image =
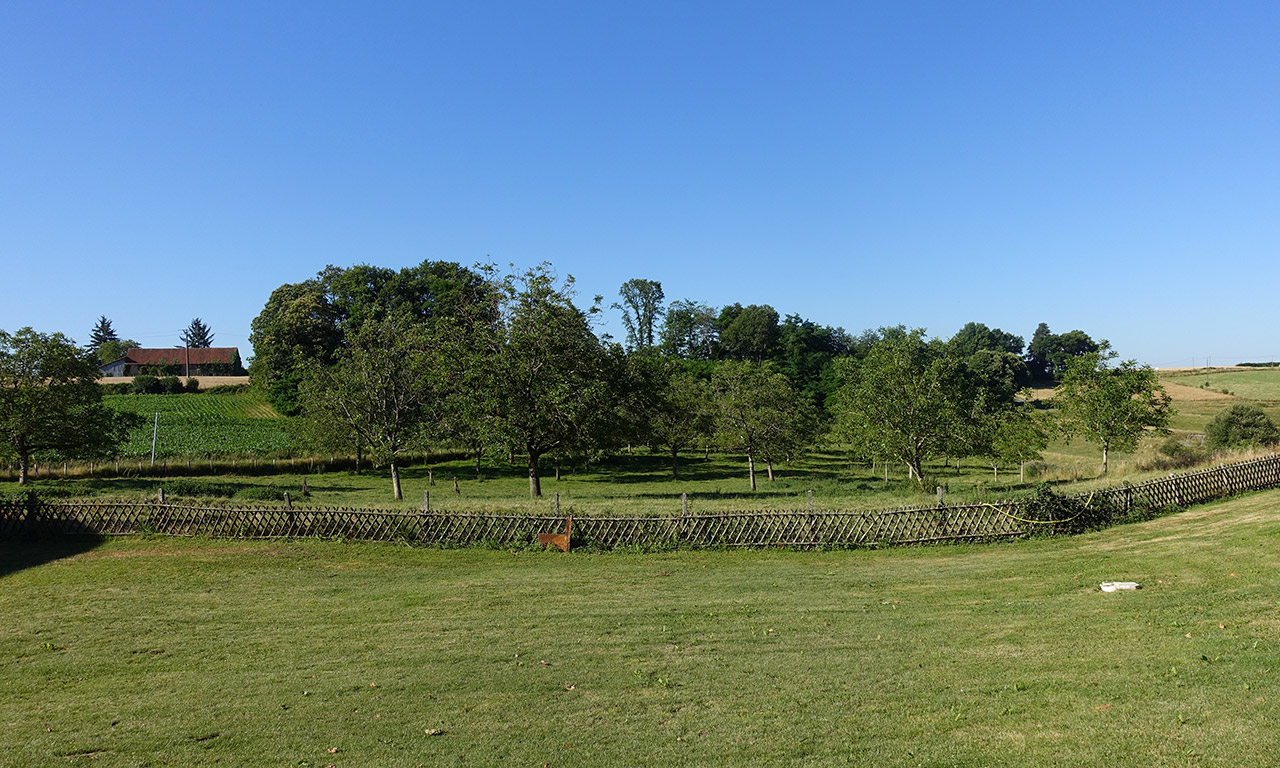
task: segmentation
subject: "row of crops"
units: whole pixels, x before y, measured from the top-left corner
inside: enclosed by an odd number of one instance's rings
[[[193,394],[173,395],[115,395],[104,398],[106,403],[116,410],[135,413],[144,417],[144,423],[133,430],[119,452],[121,457],[138,457],[150,455],[154,428],[157,424],[156,457],[256,455],[267,456],[286,454],[295,445],[290,434],[290,419],[279,417],[259,392],[248,392],[228,395]]]

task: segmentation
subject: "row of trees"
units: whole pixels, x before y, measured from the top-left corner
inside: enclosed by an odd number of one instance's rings
[[[733,305],[717,312],[689,301],[664,306],[660,283],[629,280],[619,294],[627,337],[625,347],[597,335],[592,325],[602,300],[579,309],[571,279],[560,281],[548,265],[503,275],[491,267],[465,268],[453,263],[428,262],[398,271],[364,265],[347,269],[329,267],[308,282],[280,286],[252,325],[256,356],[250,372],[281,410],[305,414],[317,445],[370,451],[391,466],[393,491],[399,498],[398,456],[431,442],[524,456],[532,495],[540,495],[542,460],[589,457],[634,443],[668,450],[675,475],[680,451],[708,442],[745,454],[752,489],[757,461],[768,471],[827,432],[865,458],[901,462],[922,486],[926,462],[942,457],[986,457],[994,466],[1035,457],[1055,431],[1077,432],[1102,444],[1105,468],[1110,449],[1130,446],[1145,428],[1163,428],[1170,409],[1150,370],[1129,362],[1113,365],[1114,354],[1078,331],[1054,337],[1043,324],[1033,347],[1046,361],[1042,373],[1062,379],[1062,419],[1053,424],[1019,393],[1034,378],[1019,337],[972,322],[949,340],[928,339],[922,330],[884,328],[853,338],[840,329],[822,328],[792,315],[780,324],[771,307]]]

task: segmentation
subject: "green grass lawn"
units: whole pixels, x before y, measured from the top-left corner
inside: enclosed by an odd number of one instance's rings
[[[71,765],[123,766],[250,765],[310,766],[913,765],[1262,765],[1280,750],[1279,613],[1275,604],[1280,493],[1271,491],[1080,537],[996,545],[837,552],[680,552],[660,555],[521,553],[303,541],[243,542],[143,538],[0,543],[0,680],[0,766]],[[1100,594],[1098,581],[1130,578],[1144,585],[1137,593]]]
[[[1207,369],[1199,372],[1183,371],[1162,374],[1160,378],[1185,386],[1200,387],[1214,391],[1227,390],[1230,394],[1243,399],[1265,401],[1280,401],[1280,369],[1228,370]]]

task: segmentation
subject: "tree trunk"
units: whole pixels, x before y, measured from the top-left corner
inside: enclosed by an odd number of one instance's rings
[[[770,458],[766,458],[767,474],[769,482],[774,482],[774,477],[772,463]]]
[[[1102,475],[1106,475],[1108,470],[1109,448],[1109,444],[1105,442],[1102,444],[1103,452]]]
[[[757,490],[755,474],[754,460],[752,455],[747,453],[749,473],[750,489],[753,491]]]
[[[678,470],[678,450],[672,447],[671,454],[671,464],[673,476],[673,479],[679,479]]]
[[[28,472],[29,458],[26,454],[20,453],[18,459],[19,474],[17,482],[19,486],[27,484]]]
[[[394,499],[397,500],[402,500],[402,490],[398,466],[393,460],[390,464],[391,476]]]
[[[475,456],[475,469],[477,478],[481,477],[481,465],[482,451],[477,449]]]
[[[530,494],[531,498],[536,498],[542,496],[541,492],[540,479],[538,469],[538,455],[531,452],[528,456],[528,470]]]

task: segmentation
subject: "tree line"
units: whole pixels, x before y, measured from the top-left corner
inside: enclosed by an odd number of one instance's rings
[[[974,321],[945,341],[899,325],[851,334],[761,305],[714,307],[691,299],[666,303],[660,282],[633,278],[622,285],[614,308],[621,311],[625,336],[621,343],[594,330],[604,299],[580,303],[571,278],[560,279],[549,263],[523,271],[427,261],[399,270],[372,266],[328,267],[313,278],[277,287],[252,325],[253,360],[249,373],[280,412],[305,416],[313,446],[366,452],[390,466],[394,496],[401,497],[398,466],[402,455],[430,444],[462,447],[479,459],[486,451],[524,458],[532,497],[540,495],[543,462],[585,461],[637,444],[667,451],[677,477],[681,451],[708,444],[746,455],[748,480],[754,490],[758,463],[772,480],[774,467],[826,434],[868,459],[901,463],[923,488],[926,463],[940,458],[984,457],[997,466],[1036,457],[1054,434],[1079,434],[1103,447],[1104,472],[1110,450],[1131,448],[1146,429],[1163,429],[1172,410],[1150,367],[1115,361],[1108,344],[1077,330],[1055,335],[1042,323],[1024,348],[1022,337]],[[1060,385],[1060,418],[1053,419],[1024,392],[1030,384]]]

